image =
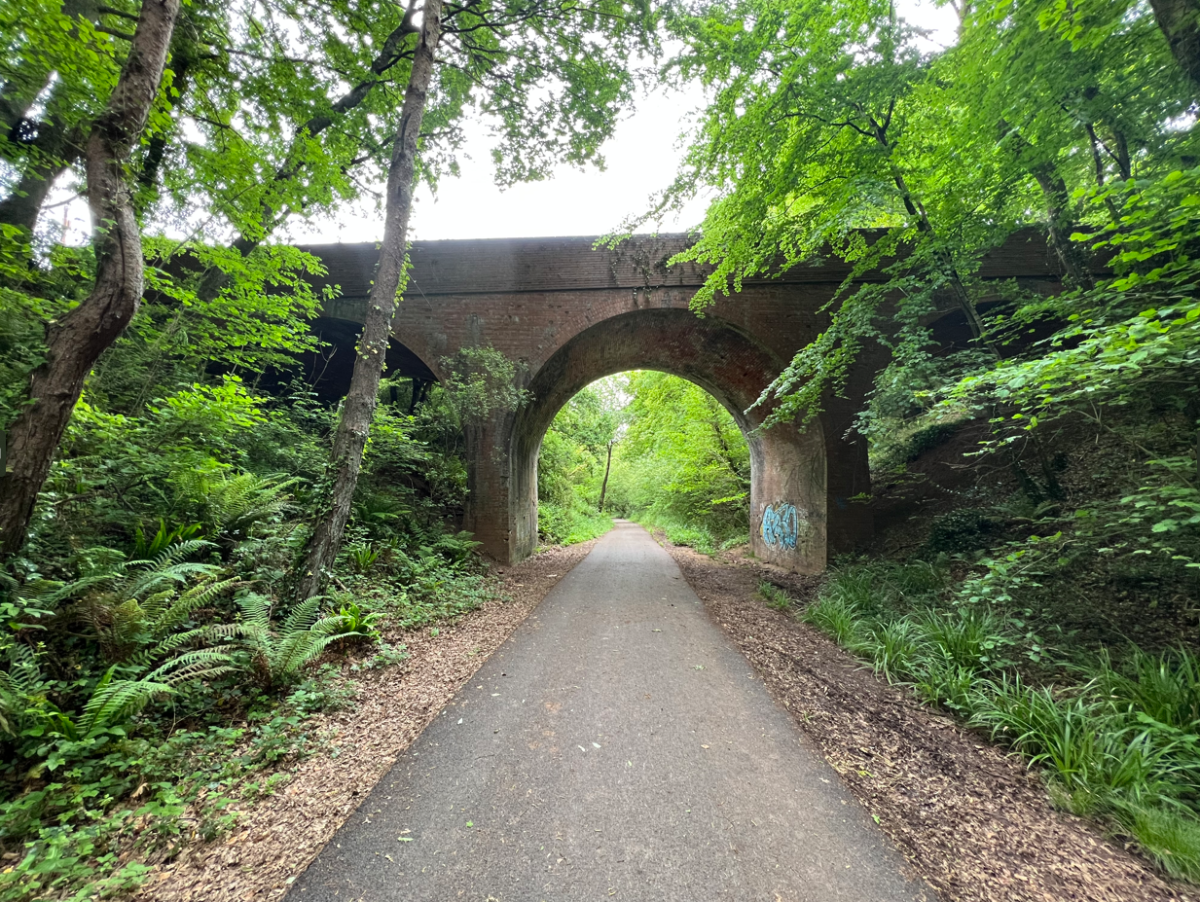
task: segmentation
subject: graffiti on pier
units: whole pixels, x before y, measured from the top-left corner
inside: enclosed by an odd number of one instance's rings
[[[768,505],[764,510],[761,525],[761,535],[766,544],[773,547],[778,546],[788,549],[796,549],[800,530],[800,516],[795,506],[784,501],[775,506]]]

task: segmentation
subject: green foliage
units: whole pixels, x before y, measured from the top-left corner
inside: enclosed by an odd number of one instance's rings
[[[728,540],[745,537],[749,515],[750,462],[748,445],[733,416],[703,389],[682,379],[653,371],[630,374],[628,390],[631,397],[627,410],[630,425],[614,459],[617,496],[627,498],[628,509],[639,521],[664,528],[672,542],[710,550]]]
[[[304,678],[331,646],[467,611],[497,597],[495,583],[478,571],[473,537],[457,530],[466,494],[465,445],[482,419],[525,403],[520,367],[490,349],[467,351],[445,364],[446,378],[414,412],[384,402],[376,411],[354,507],[344,593],[332,607],[275,608],[321,489],[338,399],[316,398],[302,362],[324,352],[311,322],[339,292],[314,255],[270,240],[291,219],[328,216],[381,184],[396,129],[394,89],[408,78],[413,44],[404,5],[377,2],[235,7],[199,0],[183,5],[161,88],[126,169],[145,255],[144,298],[132,323],[91,371],[38,503],[23,553],[0,576],[0,849],[6,853],[0,898],[93,898],[131,891],[146,874],[146,856],[170,857],[193,834],[210,839],[232,827],[231,801],[268,795],[284,779],[274,774],[241,786],[251,772],[281,764],[312,743],[304,722],[335,693]],[[503,183],[544,177],[559,161],[592,162],[632,94],[639,51],[653,52],[656,14],[642,0],[571,4],[491,1],[448,9],[425,115],[416,177],[429,186],[457,171],[462,119],[471,110],[492,116],[496,176]],[[18,1],[5,7],[0,196],[6,218],[18,193],[40,178],[84,195],[91,189],[79,151],[125,65],[135,9]],[[33,231],[0,223],[0,432],[27,407],[30,375],[46,361],[45,332],[88,294],[96,278],[93,247],[63,247],[48,214]],[[402,649],[383,647],[379,666],[402,660]],[[201,820],[194,831],[180,820],[186,804]]]
[[[592,384],[571,398],[556,416],[543,439],[539,458],[538,481],[538,530],[542,541],[551,544],[576,544],[602,535],[612,527],[612,518],[599,510],[601,490],[605,490],[605,511],[623,511],[624,504],[616,478],[605,483],[610,447],[618,448],[624,429],[624,396],[627,380],[622,376],[615,376]]]
[[[959,427],[960,423],[936,423],[914,432],[907,440],[905,451],[905,462],[912,462],[928,451],[943,444],[955,435]]]
[[[356,637],[369,638],[367,634],[348,629],[348,621],[344,614],[322,615],[320,610],[325,598],[316,596],[298,604],[280,619],[273,619],[274,600],[267,596],[250,593],[237,598],[242,615],[239,633],[240,641],[247,649],[252,674],[267,690],[289,686],[299,681],[304,667],[319,657],[330,644],[344,638]],[[362,624],[363,618],[360,611],[356,623]]]
[[[661,531],[673,545],[690,547],[704,554],[711,555],[716,553],[719,543],[706,527],[687,525],[678,521],[656,517],[652,513],[638,515],[637,521],[652,532]]]
[[[601,535],[611,527],[611,519],[597,511],[603,493],[604,511],[632,518],[652,529],[662,529],[672,542],[712,553],[719,547],[745,542],[749,502],[749,449],[733,417],[700,387],[677,377],[649,371],[623,374],[602,380],[578,393],[559,412],[543,440],[539,462],[539,531],[544,541],[568,544]]]
[[[463,348],[455,356],[441,361],[446,376],[441,385],[442,394],[450,409],[455,415],[460,426],[480,425],[496,412],[518,410],[530,400],[531,396],[527,390],[518,387],[524,370],[522,364],[513,361],[492,347]]]
[[[678,259],[711,264],[711,275],[693,300],[697,309],[738,292],[744,281],[836,256],[846,265],[847,278],[826,307],[827,323],[759,400],[773,402],[772,422],[812,417],[827,397],[842,390],[863,348],[879,344],[891,354],[856,425],[870,439],[872,465],[891,480],[938,491],[938,473],[904,471],[967,419],[990,421],[979,472],[1004,470],[1031,509],[1018,513],[1014,499],[971,499],[978,512],[952,511],[936,524],[922,554],[957,556],[965,567],[981,566],[964,591],[1035,611],[1043,596],[1141,567],[1154,573],[1164,597],[1194,597],[1200,551],[1197,366],[1200,343],[1195,237],[1200,198],[1194,87],[1175,61],[1149,5],[982,2],[961,6],[956,37],[936,47],[888,3],[865,0],[741,0],[673,6],[665,21],[679,48],[663,69],[668,78],[701,80],[710,91],[680,172],[643,223],[705,191],[714,195],[696,242]],[[979,279],[983,256],[1022,229],[1038,232],[1064,274],[1064,292]],[[946,335],[966,326],[974,340],[945,346]],[[1094,478],[1070,470],[1076,458],[1083,466],[1104,470]],[[694,524],[696,511],[673,519]]]
[[[367,612],[358,603],[349,600],[342,603],[337,610],[335,615],[342,621],[337,628],[339,637],[353,637],[360,638],[370,641],[378,641],[381,637],[378,625],[384,616],[378,612]]]
[[[972,551],[989,547],[997,530],[997,523],[984,512],[978,509],[960,508],[939,516],[931,524],[929,536],[926,543],[928,549],[935,553],[947,553],[952,554]]]
[[[366,573],[373,567],[379,557],[379,551],[367,543],[356,543],[346,547],[346,553],[354,569],[359,573]]]
[[[570,545],[588,541],[603,535],[613,527],[613,517],[597,513],[583,504],[562,507],[552,502],[538,501],[538,532],[543,542],[555,545]]]
[[[405,630],[420,627],[442,620],[454,618],[474,610],[499,596],[493,579],[464,567],[447,566],[447,560],[429,549],[421,549],[415,558],[404,557],[401,567],[407,589],[392,596],[388,602],[394,623]]]
[[[354,692],[326,671],[303,682],[274,708],[256,713],[247,725],[175,730],[159,741],[128,737],[108,746],[105,754],[92,760],[84,758],[59,771],[59,780],[44,783],[0,808],[0,843],[25,838],[25,846],[16,863],[0,872],[0,899],[29,902],[52,893],[80,899],[136,888],[151,871],[137,859],[124,863],[122,851],[132,847],[140,854],[173,854],[193,834],[210,841],[231,830],[237,819],[228,809],[233,801],[249,801],[274,792],[290,777],[286,772],[271,771],[314,752],[319,743],[306,719],[319,711],[336,710],[353,702]],[[141,796],[131,799],[128,794],[140,786]]]

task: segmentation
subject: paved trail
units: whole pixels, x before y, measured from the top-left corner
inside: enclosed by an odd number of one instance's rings
[[[571,572],[393,767],[290,891],[287,902],[453,902],[577,902],[606,900],[692,902],[916,902],[923,890],[900,877],[900,858],[823,760],[801,739],[787,713],[774,703],[743,657],[711,621],[671,558],[638,525],[623,521]]]

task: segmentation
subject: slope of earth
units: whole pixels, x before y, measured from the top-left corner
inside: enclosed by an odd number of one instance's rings
[[[820,579],[789,574],[745,560],[718,561],[663,541],[712,616],[748,658],[778,702],[788,710],[803,733],[815,743],[857,797],[907,857],[914,871],[936,888],[943,902],[1196,902],[1195,890],[1165,882],[1142,860],[1099,834],[1089,823],[1052,809],[1042,782],[1022,765],[949,719],[921,705],[906,691],[881,681],[830,640],[788,614],[769,609],[755,594],[760,579],[786,585],[804,602],[814,597]]]
[[[137,895],[137,902],[231,902],[278,899],[364,799],[372,787],[453,696],[535,608],[555,584],[589,553],[594,542],[545,551],[502,573],[505,601],[491,602],[450,624],[386,636],[390,642],[406,645],[410,657],[400,665],[357,676],[358,698],[349,708],[320,716],[329,750],[300,763],[284,789],[241,812],[235,830],[222,841],[190,846],[175,861],[161,865]]]

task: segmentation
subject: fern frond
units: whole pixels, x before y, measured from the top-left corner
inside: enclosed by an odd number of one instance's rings
[[[122,574],[116,571],[107,573],[89,576],[66,584],[62,584],[55,590],[45,595],[38,596],[38,602],[48,607],[52,607],[81,594],[91,588],[111,582]],[[124,566],[122,563],[119,567],[123,570]]]
[[[307,631],[298,631],[286,637],[278,647],[272,666],[273,676],[290,680],[307,664],[319,657],[334,637],[321,635]]]
[[[230,654],[224,651],[210,648],[196,650],[182,654],[164,664],[146,676],[144,680],[174,687],[220,673],[227,672],[232,666],[233,660]]]
[[[207,624],[208,625],[169,635],[153,648],[151,653],[154,658],[161,658],[191,644],[211,644],[232,638],[249,637],[255,630],[253,624],[235,623]]]
[[[7,673],[0,672],[0,678],[6,679],[15,691],[24,694],[32,694],[40,688],[43,681],[43,674],[32,649],[24,645],[13,645],[8,651],[9,663]]]
[[[238,605],[242,610],[245,621],[249,623],[260,624],[264,626],[269,626],[273,602],[270,597],[255,593],[250,593],[238,599]]]
[[[321,603],[325,600],[323,596],[314,596],[296,605],[283,622],[283,632],[288,633],[300,630],[306,630],[316,621]]]
[[[309,630],[320,635],[325,635],[341,637],[356,634],[341,632],[346,620],[340,615],[335,614],[319,619],[309,627]]]
[[[152,627],[155,637],[162,636],[176,628],[188,619],[193,612],[209,603],[215,597],[236,583],[237,579],[229,579],[224,581],[204,583],[194,587],[184,593],[160,616],[156,618]]]
[[[85,737],[94,736],[97,732],[120,722],[145,707],[150,701],[159,696],[172,694],[176,691],[171,685],[146,679],[136,680],[112,680],[114,668],[110,668],[84,707],[82,718],[78,726],[79,733]]]
[[[147,562],[135,562],[149,564],[151,570],[158,571],[164,570],[183,561],[192,555],[207,547],[213,547],[213,543],[202,539],[188,539],[173,544],[162,550],[155,558]]]
[[[220,570],[216,565],[185,561],[171,564],[164,567],[152,567],[139,570],[128,584],[121,587],[121,591],[130,596],[140,597],[163,586],[182,585],[192,578],[210,578]]]

